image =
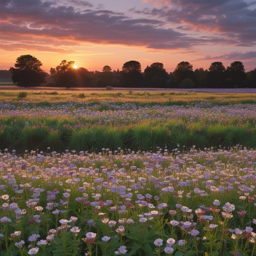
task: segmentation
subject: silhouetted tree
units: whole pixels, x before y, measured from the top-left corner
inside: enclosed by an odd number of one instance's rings
[[[196,69],[194,72],[195,79],[196,85],[196,87],[202,88],[203,87],[207,87],[207,75],[208,71],[203,69],[204,68],[198,68],[200,69]]]
[[[14,84],[17,84],[17,86],[27,87],[38,86],[45,82],[46,74],[41,68],[42,64],[38,59],[30,55],[22,55],[16,59],[15,68],[10,68],[10,71],[12,75],[12,80]]]
[[[194,76],[193,67],[189,62],[181,61],[177,66],[174,72],[173,73],[174,78],[177,85],[179,85],[184,79],[189,78],[193,81],[194,80]]]
[[[82,67],[78,68],[80,69],[74,70],[74,71],[76,75],[76,79],[78,87],[89,87],[90,85],[91,78],[90,77],[90,72],[86,69]]]
[[[105,65],[102,70],[102,72],[108,72],[108,73],[112,71],[112,68],[110,66],[106,65]]]
[[[249,71],[246,75],[246,81],[245,83],[246,87],[251,88],[256,88],[256,68],[253,70]]]
[[[100,75],[100,77],[97,84],[98,84],[98,87],[104,87],[111,86],[112,84],[113,77],[112,68],[109,66],[107,65],[103,67],[102,72]]]
[[[242,87],[243,82],[246,78],[245,68],[244,67],[243,63],[239,61],[236,61],[232,63],[231,64],[228,68],[227,66],[227,75],[229,79],[231,88],[232,87]]]
[[[68,88],[73,87],[84,87],[90,85],[88,84],[90,80],[90,79],[88,70],[84,68],[75,69],[74,66],[74,61],[69,61],[63,60],[55,69],[51,68],[50,72],[53,77],[53,80],[56,86],[60,87],[64,87]]]
[[[158,87],[163,88],[167,86],[167,81],[169,77],[168,74],[164,68],[163,64],[158,62],[151,64],[151,66],[147,67],[144,71],[144,75],[146,87]]]
[[[226,70],[222,62],[213,62],[209,68],[209,71],[207,75],[207,87],[214,88],[214,87],[221,88],[227,87],[226,72]]]
[[[141,65],[139,62],[135,61],[131,61],[124,63],[124,64],[122,68],[121,78],[123,86],[126,87],[141,87],[142,85],[142,77],[143,79],[141,72]]]

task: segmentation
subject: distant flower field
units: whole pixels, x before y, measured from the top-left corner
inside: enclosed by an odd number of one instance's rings
[[[182,151],[194,146],[201,149],[212,147],[217,148],[221,145],[226,148],[240,144],[250,148],[256,148],[256,131],[255,126],[256,118],[256,104],[227,104],[219,106],[208,102],[196,103],[195,104],[162,106],[158,104],[120,103],[85,103],[67,102],[62,104],[54,103],[37,104],[24,102],[17,104],[0,104],[0,146],[2,150],[6,148],[20,152],[27,150],[45,150],[49,147],[58,152],[68,149],[79,151],[99,152],[103,148],[108,148],[114,151],[121,147],[125,151],[132,150],[150,151],[154,152],[159,149],[177,150]]]
[[[81,152],[77,154],[68,150],[64,153],[37,153],[33,151],[21,157],[6,151],[0,154],[0,192],[0,255],[52,255],[56,256],[87,255],[94,256],[131,255],[173,255],[177,256],[208,255],[255,255],[256,239],[255,166],[256,151],[235,147],[228,150],[219,149],[215,151],[206,149],[201,151],[192,148],[188,154],[182,154],[176,151],[172,155],[167,151],[152,153],[135,153],[123,154],[122,149],[115,152],[105,149],[97,154]]]

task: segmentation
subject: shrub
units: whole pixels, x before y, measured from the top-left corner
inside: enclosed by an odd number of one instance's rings
[[[182,81],[179,85],[180,88],[191,88],[195,87],[195,83],[189,78],[187,78],[183,80]]]
[[[53,82],[49,82],[44,86],[49,87],[55,87],[55,84]]]
[[[27,96],[27,92],[19,92],[18,94],[18,98],[26,98]]]
[[[78,93],[78,98],[85,98],[85,94],[84,93],[80,93],[79,95]]]
[[[107,90],[112,90],[113,88],[111,86],[107,86],[106,89]]]

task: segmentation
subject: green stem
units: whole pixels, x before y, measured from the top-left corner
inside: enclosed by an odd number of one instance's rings
[[[195,235],[194,241],[196,252],[196,256],[198,256],[198,252],[197,241],[197,237]]]
[[[253,250],[251,256],[255,255],[254,254],[256,243],[255,241],[254,243]]]
[[[74,251],[73,255],[75,256],[76,254],[77,247],[76,240],[76,234],[74,234]]]

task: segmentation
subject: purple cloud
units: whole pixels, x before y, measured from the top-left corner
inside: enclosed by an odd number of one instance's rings
[[[92,9],[88,2],[73,0],[72,3],[83,4],[90,9],[78,11],[75,6],[66,5],[62,5],[63,1],[58,2],[57,6],[55,1],[29,0],[1,0],[0,5],[0,32],[3,36],[2,41],[7,36],[14,38],[19,38],[19,43],[30,38],[41,40],[43,38],[48,38],[52,40],[71,41],[78,43],[82,43],[86,42],[100,44],[118,44],[132,46],[141,46],[153,49],[188,49],[205,41],[204,39],[194,38],[183,33],[178,32],[173,29],[162,27],[165,23],[159,19],[145,18],[136,19],[129,17],[122,13],[105,10]],[[0,44],[3,49],[9,49]]]
[[[200,58],[193,61],[210,60],[256,60],[256,51],[250,51],[248,52],[243,52],[245,53],[239,52],[232,52],[219,55],[215,56],[212,56],[208,55],[202,58]]]
[[[242,46],[254,46],[256,43],[256,6],[255,8],[256,1],[250,2],[250,3],[244,0],[172,0],[143,0],[146,2],[152,2],[164,5],[164,6],[151,9],[138,10],[134,9],[132,11],[140,14],[149,15],[158,18],[164,18],[168,22],[172,24],[179,24],[183,26],[188,27],[192,30],[201,31],[205,31],[212,34],[213,36],[217,34],[223,36],[223,41],[231,39],[233,45]]]

